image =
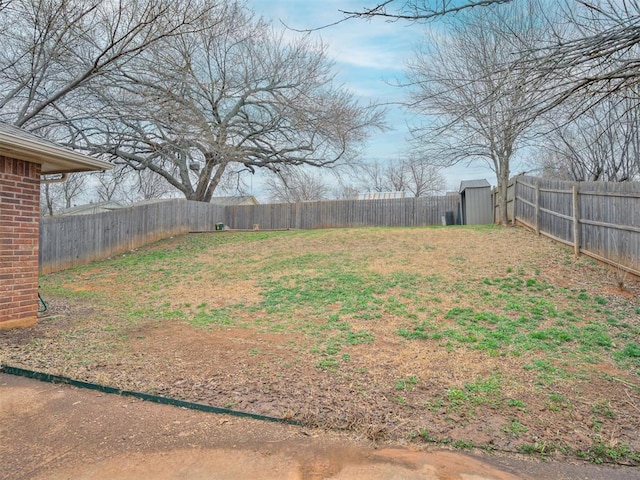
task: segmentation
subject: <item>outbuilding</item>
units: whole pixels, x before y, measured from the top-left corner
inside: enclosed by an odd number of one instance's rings
[[[110,169],[110,164],[65,148],[13,126],[0,122],[0,329],[32,326],[37,321],[38,299],[38,268],[40,201],[40,187],[43,175],[62,174],[61,181],[67,173],[98,171]]]
[[[461,223],[464,225],[483,225],[493,223],[491,196],[491,186],[486,179],[476,180],[462,181],[460,187],[460,203]]]

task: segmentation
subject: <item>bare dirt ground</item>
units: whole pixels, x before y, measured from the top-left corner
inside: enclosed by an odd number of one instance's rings
[[[159,480],[250,479],[290,479],[294,480],[345,479],[488,480],[543,479],[626,480],[637,478],[632,470],[591,465],[548,462],[486,455],[476,456],[440,450],[430,451],[354,440],[338,433],[203,413],[79,389],[0,374],[0,480],[72,480],[149,479]]]
[[[616,273],[585,259],[575,260],[568,249],[520,229],[361,229],[229,236],[225,234],[175,238],[110,261],[43,277],[42,284],[52,315],[29,330],[0,332],[0,359],[3,363],[117,387],[302,422],[310,427],[346,432],[354,440],[420,448],[442,445],[512,454],[522,453],[636,466],[640,449],[640,392],[637,367],[615,361],[614,357],[639,339],[638,284],[627,276],[624,291],[616,288]],[[483,337],[497,321],[514,322],[522,318],[534,326],[493,331],[494,347]],[[416,338],[399,335],[404,330]]]

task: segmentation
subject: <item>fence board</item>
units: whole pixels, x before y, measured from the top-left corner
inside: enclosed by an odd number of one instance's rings
[[[514,215],[509,218],[535,230],[537,225],[541,234],[575,247],[577,253],[584,253],[640,276],[640,183],[586,182],[570,182],[550,179],[522,176],[518,176],[511,180],[510,187],[515,190],[514,199],[515,206]],[[577,190],[574,194],[574,186]]]

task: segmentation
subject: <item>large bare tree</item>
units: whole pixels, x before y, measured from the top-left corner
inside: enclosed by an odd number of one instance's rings
[[[191,200],[209,201],[226,172],[239,166],[252,173],[258,167],[278,171],[282,165],[330,166],[349,161],[357,152],[356,148],[372,129],[382,125],[383,111],[373,106],[361,106],[351,93],[334,82],[333,66],[326,56],[325,48],[306,37],[288,39],[238,4],[228,4],[212,13],[206,30],[164,40],[126,66],[121,76],[128,76],[128,83],[103,83],[93,93],[104,103],[105,121],[85,123],[78,133],[77,142],[137,169],[149,169],[162,177]]]
[[[148,48],[163,39],[201,28],[200,19],[213,3],[194,0],[119,0],[112,1],[92,0],[13,0],[4,4],[0,21],[0,81],[0,120],[59,138],[64,133],[51,127],[76,116],[77,106],[95,105],[88,88],[100,78],[121,72],[124,67]]]
[[[544,23],[540,23],[541,6],[537,1],[510,3],[499,9],[480,9],[464,15],[450,23],[446,31],[427,39],[410,64],[408,76],[411,88],[411,108],[426,118],[414,131],[416,150],[440,166],[449,166],[462,162],[483,162],[495,172],[499,193],[500,219],[503,224],[507,223],[507,190],[512,160],[518,149],[524,145],[536,118],[530,115],[530,109],[541,101],[540,91],[542,80],[532,81],[531,72],[524,68],[503,69],[505,65],[513,65],[528,61],[519,54],[524,49],[540,43],[547,34]]]

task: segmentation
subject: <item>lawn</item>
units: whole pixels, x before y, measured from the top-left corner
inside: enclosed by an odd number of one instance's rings
[[[624,290],[617,289],[616,274],[583,257],[575,259],[569,249],[519,228],[483,227],[438,227],[430,228],[374,228],[298,231],[195,234],[169,239],[111,259],[41,277],[41,291],[54,315],[28,330],[0,332],[0,362],[117,387],[299,421],[324,428],[350,429],[354,435],[398,443],[434,443],[544,455],[563,454],[601,462],[636,463],[640,461],[640,309],[635,281],[627,277]]]

